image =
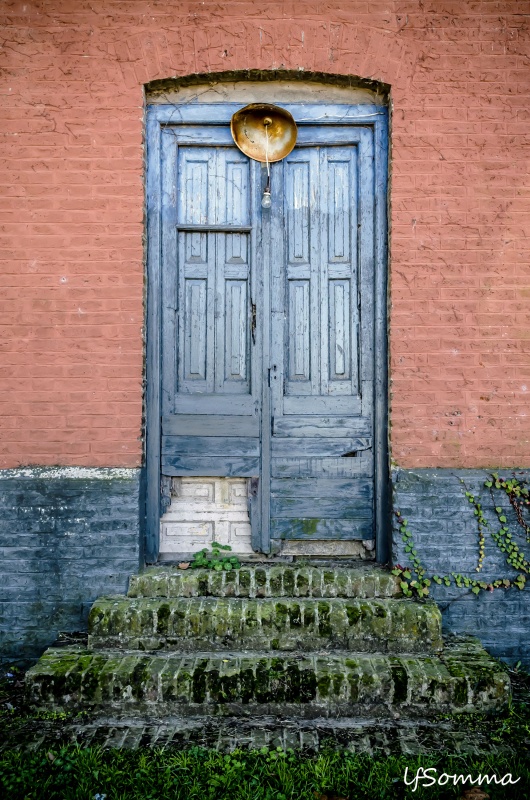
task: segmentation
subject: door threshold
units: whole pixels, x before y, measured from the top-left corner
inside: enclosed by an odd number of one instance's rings
[[[278,558],[278,556],[271,556],[261,553],[238,553],[232,550],[226,555],[237,557],[241,563],[246,563],[267,562],[283,560],[290,564],[292,557],[285,559]],[[158,563],[163,563],[164,565],[175,564],[182,562],[188,562],[192,561],[197,552],[191,553],[160,553],[158,559]]]

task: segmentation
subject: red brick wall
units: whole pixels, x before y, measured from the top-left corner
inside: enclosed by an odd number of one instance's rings
[[[290,2],[176,2],[168,0],[46,0],[27,2],[4,0],[0,7],[2,186],[0,197],[1,316],[0,363],[1,467],[38,464],[133,466],[141,463],[143,339],[143,84],[153,79],[198,72],[279,67],[356,75],[382,80],[392,85],[391,296],[392,453],[401,466],[530,466],[530,450],[527,396],[530,392],[529,238],[530,184],[528,155],[530,107],[529,1],[468,0]]]

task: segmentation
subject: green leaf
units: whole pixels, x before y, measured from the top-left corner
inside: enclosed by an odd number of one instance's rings
[[[500,522],[505,523],[506,523],[507,519],[504,515],[500,516],[499,517]]]
[[[470,590],[476,595],[478,595],[480,593],[480,589],[479,586],[475,586]]]
[[[410,579],[411,577],[411,573],[409,569],[403,571],[403,575],[406,579]]]

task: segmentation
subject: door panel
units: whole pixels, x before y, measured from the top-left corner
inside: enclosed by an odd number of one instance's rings
[[[162,330],[163,363],[169,367],[163,371],[163,410],[161,448],[162,474],[170,476],[215,476],[250,477],[259,475],[260,453],[260,383],[257,379],[256,341],[252,329],[258,289],[252,257],[253,237],[250,222],[254,206],[252,195],[252,168],[248,159],[226,141],[206,146],[181,145],[178,134],[168,140],[167,169],[174,169],[174,191],[166,200],[167,215],[173,202],[174,235],[176,239],[176,263],[166,265],[162,290],[164,299]]]
[[[374,507],[372,450],[373,432],[373,391],[369,379],[371,368],[363,363],[372,350],[373,318],[365,310],[364,294],[373,291],[373,222],[363,225],[363,215],[373,216],[373,195],[360,199],[359,187],[373,185],[373,141],[369,130],[357,130],[353,142],[346,144],[344,130],[328,128],[311,132],[311,147],[298,146],[275,170],[274,192],[281,206],[272,220],[274,248],[278,261],[273,270],[272,364],[271,373],[272,412],[271,473],[271,538],[373,538]],[[343,477],[357,477],[346,489]],[[340,142],[329,145],[335,132]]]

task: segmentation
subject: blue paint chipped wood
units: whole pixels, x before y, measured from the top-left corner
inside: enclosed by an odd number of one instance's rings
[[[268,553],[272,538],[299,538],[312,524],[324,538],[373,538],[377,530],[379,558],[386,559],[388,462],[386,447],[386,109],[379,106],[288,105],[300,128],[297,146],[285,160],[272,166],[272,209],[264,212],[260,204],[266,174],[263,166],[246,158],[233,146],[228,123],[238,104],[199,105],[178,107],[157,105],[148,110],[149,325],[147,466],[148,476],[148,553],[157,553],[160,478],[165,475],[246,476],[253,479],[250,501],[253,547]]]

